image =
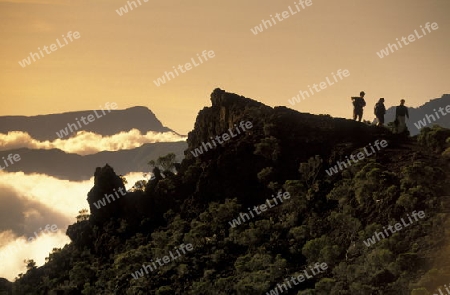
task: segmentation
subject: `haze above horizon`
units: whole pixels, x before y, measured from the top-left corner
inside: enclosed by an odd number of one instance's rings
[[[244,3],[233,0],[219,5],[205,0],[199,0],[195,5],[178,0],[144,2],[121,16],[116,12],[128,2],[116,0],[99,2],[59,0],[0,0],[0,16],[3,20],[0,56],[3,71],[0,72],[0,115],[36,115],[98,109],[107,101],[117,103],[119,110],[139,105],[148,107],[164,125],[181,134],[187,134],[193,127],[198,111],[210,104],[209,97],[214,88],[219,88],[260,101],[269,106],[286,106],[304,112],[350,118],[352,111],[351,98],[364,89],[367,103],[365,119],[373,120],[372,109],[379,97],[386,97],[386,107],[397,105],[400,98],[406,98],[408,106],[416,107],[450,92],[448,81],[450,34],[450,21],[447,16],[450,6],[450,2],[441,0],[421,1],[402,0],[393,2],[385,0],[374,2],[347,0],[336,2],[311,0],[311,5],[295,14],[297,1],[262,2],[251,0]],[[334,75],[340,69],[349,71],[349,76],[293,106],[288,103],[289,99]],[[58,44],[57,49],[47,52],[24,68],[18,62],[52,44]],[[415,29],[421,37],[401,48],[396,41],[413,34],[417,35]],[[399,49],[382,58],[377,54],[389,44],[398,44]],[[152,82],[160,77],[170,76],[171,71],[174,78],[159,86]],[[428,23],[438,23],[438,28],[424,35],[422,29]],[[199,57],[205,51],[214,50],[214,58]],[[254,28],[265,24],[264,30],[255,35]],[[283,10],[290,12],[282,17]]]

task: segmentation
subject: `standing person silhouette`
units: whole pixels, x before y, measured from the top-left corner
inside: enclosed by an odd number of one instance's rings
[[[402,99],[401,98],[400,105],[396,107],[395,123],[396,121],[397,123],[395,124],[396,128],[396,133],[399,134],[405,133],[407,130],[406,122],[406,118],[410,119],[409,118],[409,114],[408,109],[405,105],[404,107],[405,101],[406,100]]]
[[[363,114],[363,107],[367,106],[366,105],[366,103],[364,99],[365,93],[366,92],[362,91],[360,93],[360,97],[352,97],[351,100],[352,98],[354,108],[353,113],[353,120],[356,120],[358,116],[358,121],[361,122]]]
[[[384,103],[385,99],[384,98],[380,98],[378,102],[376,104],[374,110],[374,112],[378,120],[378,126],[383,126],[384,122],[385,112],[386,114],[386,109]]]

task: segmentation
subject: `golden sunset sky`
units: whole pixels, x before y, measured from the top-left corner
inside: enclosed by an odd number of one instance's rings
[[[350,118],[352,111],[350,97],[358,95],[361,90],[366,91],[366,119],[373,119],[373,106],[379,97],[386,97],[386,107],[398,104],[399,98],[406,98],[408,106],[418,106],[445,93],[450,93],[450,0],[444,0],[339,0],[312,0],[312,4],[256,35],[250,30],[276,14],[295,7],[294,0],[271,1],[249,0],[211,1],[151,0],[120,16],[116,11],[128,2],[121,0],[0,0],[0,115],[33,115],[95,109],[100,109],[107,102],[116,102],[119,109],[140,105],[150,108],[165,125],[184,135],[193,128],[198,111],[210,104],[209,95],[216,87],[261,101],[270,106],[287,106],[299,111]],[[214,50],[215,57],[158,87],[153,81],[180,64],[184,65],[204,50]],[[303,90],[308,90],[308,85],[318,84],[340,69],[350,71],[349,76],[293,106],[287,101]],[[407,37],[416,30],[422,35],[421,27],[428,23],[436,22],[439,28],[383,58],[376,54],[390,43],[396,43],[396,38]],[[79,31],[80,37],[25,67],[18,64],[32,52],[55,43],[70,31]]]

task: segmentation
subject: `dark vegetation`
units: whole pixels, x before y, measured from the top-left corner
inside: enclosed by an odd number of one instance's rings
[[[155,178],[101,209],[97,209],[91,204],[124,184],[124,180],[108,165],[95,170],[95,183],[88,195],[91,216],[84,210],[66,232],[73,242],[62,249],[55,249],[44,266],[38,268],[29,261],[27,273],[13,284],[17,294],[117,294],[220,294],[259,295],[264,294],[288,277],[298,273],[314,262],[326,262],[329,267],[326,272],[304,282],[282,294],[357,294],[420,295],[433,294],[439,286],[450,282],[448,217],[450,131],[439,127],[424,128],[418,137],[410,138],[394,136],[388,129],[323,115],[299,113],[284,107],[271,108],[255,101],[216,89],[211,96],[212,106],[199,111],[194,130],[189,133],[187,156],[178,164],[171,154],[151,162]],[[330,177],[324,172],[330,165],[376,140],[388,140],[387,148]],[[219,147],[194,158],[189,151],[213,136],[220,135],[242,120],[253,122],[253,128]],[[182,243],[193,243],[194,250],[154,272],[136,280],[130,275],[152,259],[163,256]],[[288,191],[292,197],[283,204],[270,209],[236,228],[230,228],[229,222],[250,207],[261,204],[280,190]],[[385,226],[395,223],[415,210],[424,210],[426,218],[369,247],[362,242]]]

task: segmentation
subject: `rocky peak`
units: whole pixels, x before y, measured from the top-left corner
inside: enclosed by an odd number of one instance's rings
[[[190,149],[198,146],[203,142],[210,141],[210,138],[219,135],[221,135],[230,128],[234,128],[234,124],[237,124],[241,121],[252,121],[258,116],[253,112],[247,112],[252,109],[253,110],[258,109],[268,112],[266,111],[272,110],[272,108],[254,100],[235,94],[227,92],[217,87],[211,94],[212,107],[206,107],[198,113],[193,130],[188,135],[188,144]]]
[[[89,191],[87,200],[89,204],[91,215],[95,223],[97,222],[103,221],[117,214],[120,210],[121,199],[125,198],[119,191],[120,187],[122,192],[126,192],[125,187],[121,178],[117,176],[112,167],[107,164],[103,167],[97,167],[94,176],[94,187]],[[105,197],[107,195],[111,196],[108,201]],[[94,205],[95,202],[97,206]],[[104,205],[103,206],[101,200]]]

